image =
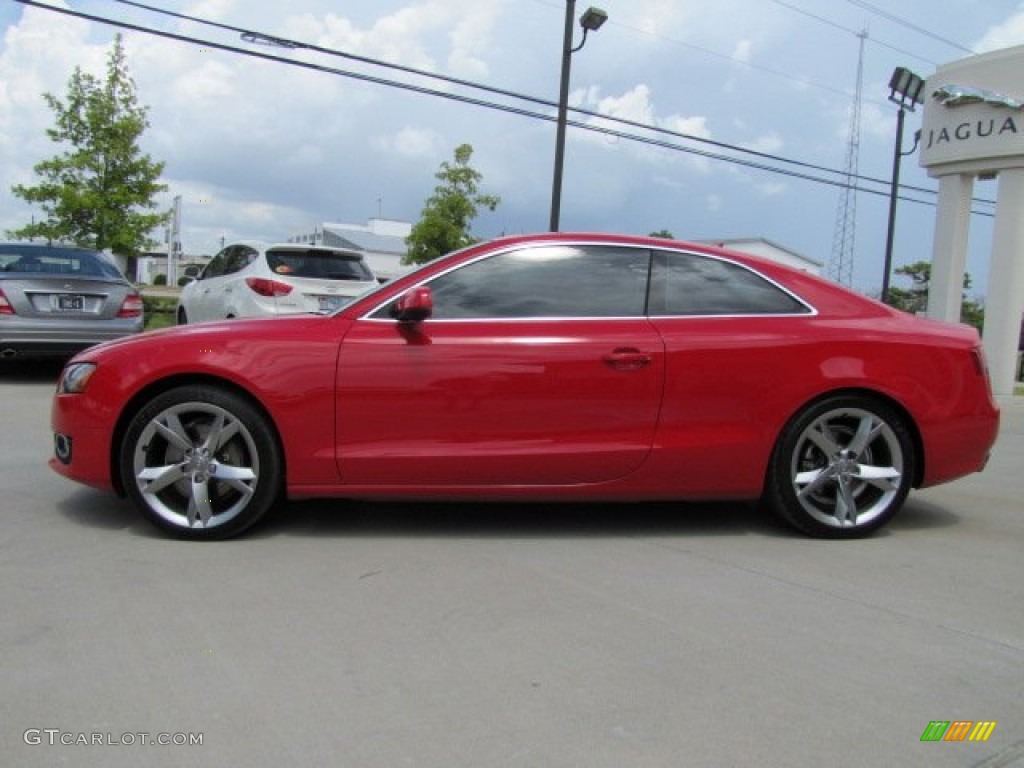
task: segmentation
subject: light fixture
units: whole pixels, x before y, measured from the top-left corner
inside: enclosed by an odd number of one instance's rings
[[[904,67],[898,67],[894,71],[889,84],[890,89],[889,100],[898,105],[897,128],[893,161],[893,170],[890,191],[888,221],[881,293],[881,302],[888,302],[894,238],[897,200],[898,196],[901,158],[917,150],[921,131],[916,132],[914,145],[909,151],[903,152],[902,148],[905,116],[906,110],[915,111],[915,105],[924,103],[923,93],[925,80]]]
[[[889,100],[897,104],[903,109],[915,110],[915,105],[924,103],[923,92],[925,80],[904,67],[898,67],[894,71],[889,83],[890,91]]]
[[[584,30],[595,31],[599,29],[608,19],[608,15],[604,10],[594,7],[589,7],[581,16],[579,20],[580,25]]]

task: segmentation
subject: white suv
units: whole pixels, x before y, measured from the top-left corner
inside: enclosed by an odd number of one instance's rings
[[[178,302],[177,321],[182,324],[237,317],[257,317],[299,313],[332,311],[348,303],[355,297],[377,286],[378,282],[360,253],[343,249],[292,243],[272,244],[244,241],[225,246],[206,266],[197,278],[184,286]]]

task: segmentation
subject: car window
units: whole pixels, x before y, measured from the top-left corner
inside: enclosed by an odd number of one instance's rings
[[[239,271],[247,266],[255,260],[258,256],[258,251],[248,246],[237,245],[228,249],[224,271],[224,274],[231,274]]]
[[[213,277],[217,277],[225,274],[225,270],[230,249],[224,249],[214,257],[206,266],[201,274],[200,279],[207,279]]]
[[[655,255],[655,268],[652,278],[650,314],[661,316],[702,315],[797,314],[809,313],[808,307],[773,283],[745,267],[725,260],[689,253],[658,251]]]
[[[267,251],[266,258],[271,271],[277,274],[295,277],[339,280],[372,281],[374,276],[359,254],[320,248],[311,249],[271,249]]]
[[[601,246],[540,245],[497,254],[466,265],[429,281],[434,303],[433,317],[437,319],[632,317],[643,316],[650,261],[649,250]],[[375,316],[387,317],[387,311],[379,311]]]
[[[19,248],[15,246],[8,246],[0,250],[0,270],[7,274],[76,276],[121,279],[122,277],[116,267],[94,252],[82,250],[62,248]]]

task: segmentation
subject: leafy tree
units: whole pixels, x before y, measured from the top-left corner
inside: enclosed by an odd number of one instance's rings
[[[165,165],[141,153],[137,140],[148,126],[147,109],[137,104],[134,82],[127,70],[121,37],[117,36],[108,59],[106,77],[102,81],[76,67],[69,80],[64,101],[48,93],[43,96],[55,115],[55,127],[46,130],[51,140],[67,148],[60,154],[33,166],[41,181],[37,186],[13,185],[12,194],[41,207],[46,218],[8,233],[10,237],[69,241],[81,246],[131,255],[153,245],[147,233],[166,221],[168,214],[148,212],[156,207],[153,197],[167,188],[157,182]]]
[[[473,150],[471,145],[463,144],[454,149],[454,163],[443,161],[435,177],[441,182],[426,201],[419,222],[415,224],[406,240],[408,251],[403,260],[404,264],[420,264],[428,262],[450,252],[477,242],[470,232],[470,225],[481,206],[493,211],[500,202],[500,197],[478,193],[478,186],[483,176],[469,165]]]
[[[662,229],[649,233],[650,237],[662,238],[667,239],[674,240],[675,238],[672,232],[666,229]]]
[[[924,312],[927,307],[931,267],[929,262],[920,261],[895,269],[896,274],[909,277],[911,281],[911,288],[889,287],[889,304],[904,311],[914,314]],[[961,321],[981,330],[984,322],[984,306],[979,300],[967,298],[966,291],[971,288],[972,282],[969,274],[964,274],[964,291],[961,310]]]

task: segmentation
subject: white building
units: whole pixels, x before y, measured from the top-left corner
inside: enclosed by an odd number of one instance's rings
[[[705,245],[711,245],[753,255],[764,258],[807,272],[820,276],[824,265],[797,252],[761,237],[740,238],[721,239],[697,241]]]
[[[186,268],[192,266],[201,269],[209,262],[211,256],[194,256],[180,255],[176,263],[176,277],[168,276],[168,258],[166,253],[150,252],[133,259],[128,259],[124,265],[119,265],[129,279],[138,284],[153,285],[158,275],[163,275],[166,279],[166,285],[176,286],[179,280],[184,277]]]

